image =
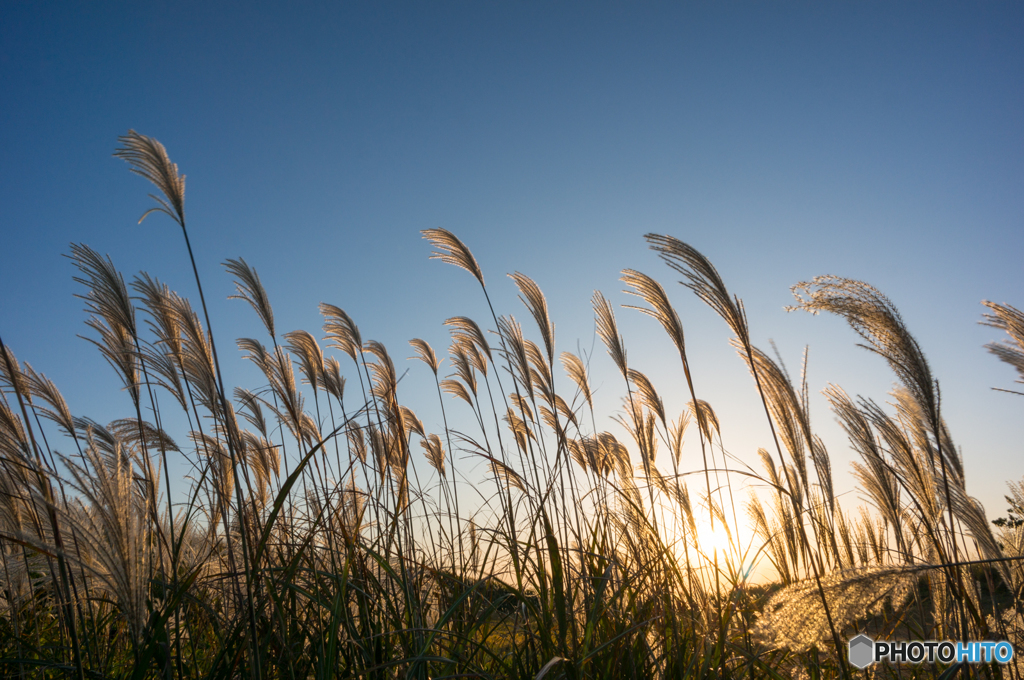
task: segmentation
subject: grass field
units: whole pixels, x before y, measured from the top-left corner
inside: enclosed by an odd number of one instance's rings
[[[265,379],[249,388],[225,386],[219,364],[233,338],[211,336],[201,284],[197,306],[144,273],[126,283],[109,259],[81,244],[71,249],[89,318],[87,335],[118,375],[135,408],[105,425],[73,415],[55,385],[4,348],[0,371],[0,669],[7,677],[146,678],[773,678],[934,677],[949,669],[941,665],[853,668],[846,661],[846,640],[858,632],[891,639],[1005,639],[1023,645],[1024,528],[1012,520],[996,530],[964,487],[964,464],[941,416],[937,384],[920,348],[887,298],[866,283],[827,276],[795,286],[795,308],[839,315],[896,375],[893,408],[830,387],[826,396],[860,458],[852,471],[872,510],[845,508],[835,498],[829,450],[809,426],[807,386],[752,344],[743,307],[702,254],[671,236],[647,235],[647,244],[728,326],[772,430],[755,478],[767,492],[747,495],[721,452],[718,416],[693,388],[682,325],[661,283],[641,271],[623,270],[622,281],[673,343],[688,384],[689,407],[669,414],[653,380],[630,366],[612,305],[598,292],[592,300],[598,334],[621,380],[621,410],[595,414],[588,360],[557,350],[544,295],[531,278],[512,274],[530,319],[524,324],[492,307],[484,275],[468,247],[445,229],[423,231],[439,261],[461,268],[492,310],[489,318],[449,318],[448,365],[425,340],[410,341],[420,365],[408,379],[433,381],[446,427],[429,433],[409,405],[399,403],[394,357],[408,352],[365,339],[345,310],[324,304],[322,333],[280,332],[259,277],[243,260],[227,260],[237,297],[251,305],[267,336],[236,343]],[[116,154],[157,187],[155,211],[185,229],[183,179],[159,142],[130,132]],[[1024,315],[1010,306],[991,305],[987,322],[1008,332],[1008,341],[989,348],[1024,376]],[[455,452],[483,461],[488,476],[474,495],[457,481]],[[1020,678],[1020,667],[991,665],[961,668],[961,676]],[[194,471],[181,492],[171,493],[169,457],[188,460]],[[700,456],[698,477],[680,474],[684,440]],[[769,566],[772,582],[751,584],[746,574],[755,559]],[[1014,508],[1024,508],[1024,483],[1009,486]],[[162,418],[189,423],[185,432],[165,432]],[[737,526],[751,526],[755,541],[739,541]],[[419,451],[432,469],[415,469],[412,452]]]

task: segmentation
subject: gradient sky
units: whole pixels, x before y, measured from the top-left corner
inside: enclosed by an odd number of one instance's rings
[[[664,282],[683,320],[698,393],[720,413],[726,447],[751,465],[770,440],[749,375],[729,347],[726,325],[679,285],[641,239],[644,232],[670,233],[703,251],[746,304],[756,345],[775,342],[794,375],[809,344],[811,392],[835,381],[850,392],[884,400],[894,378],[839,319],[784,312],[791,284],[823,273],[867,280],[890,296],[924,349],[942,386],[943,412],[964,455],[969,491],[983,500],[991,518],[1004,513],[1005,481],[1024,477],[1024,398],[991,390],[1014,387],[1014,373],[981,348],[1001,334],[979,325],[982,298],[1024,307],[1024,5],[1017,3],[325,3],[4,3],[0,15],[0,227],[2,234],[0,333],[18,357],[58,382],[74,413],[105,421],[130,414],[130,401],[94,348],[79,337],[85,317],[67,254],[70,242],[83,242],[110,256],[127,277],[144,269],[186,295],[194,291],[181,234],[159,215],[137,226],[151,188],[110,155],[129,127],[161,140],[187,177],[186,211],[229,382],[255,388],[256,376],[230,349],[235,336],[261,336],[259,321],[241,302],[225,300],[233,287],[218,263],[241,255],[258,270],[271,297],[281,331],[304,327],[319,336],[319,301],[347,309],[366,337],[383,340],[403,371],[402,397],[435,432],[441,424],[425,367],[405,361],[410,337],[423,337],[444,353],[444,319],[459,314],[488,319],[483,299],[468,274],[432,261],[418,230],[442,226],[462,237],[480,262],[499,313],[513,313],[537,336],[506,272],[523,271],[547,293],[559,350],[591,350],[600,409],[610,416],[623,390],[594,334],[589,298],[599,288],[617,304],[630,302],[617,275],[631,266]],[[655,321],[621,308],[618,315],[634,366],[650,374],[674,414],[684,404],[679,363]],[[820,397],[811,416],[832,452],[838,490],[855,499],[846,441]]]

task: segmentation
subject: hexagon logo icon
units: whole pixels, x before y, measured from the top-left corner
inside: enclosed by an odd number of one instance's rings
[[[861,633],[848,641],[848,658],[850,663],[859,669],[862,669],[873,663],[874,657],[874,641]]]

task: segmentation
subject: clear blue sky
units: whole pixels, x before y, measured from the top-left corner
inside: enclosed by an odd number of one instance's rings
[[[230,381],[255,387],[255,376],[230,351],[233,337],[260,335],[259,321],[240,303],[225,301],[232,287],[218,263],[241,255],[258,269],[275,305],[279,328],[318,330],[317,302],[337,303],[411,371],[402,392],[433,430],[441,426],[422,366],[405,362],[408,338],[423,337],[445,351],[444,318],[460,313],[485,321],[486,308],[468,275],[429,260],[419,229],[442,226],[458,234],[478,256],[500,313],[514,313],[534,332],[505,273],[520,270],[534,278],[549,297],[560,351],[594,346],[589,297],[595,288],[624,304],[618,271],[639,268],[668,285],[686,328],[698,392],[720,411],[727,447],[746,461],[770,441],[746,371],[728,346],[725,325],[678,285],[641,239],[648,230],[671,234],[703,250],[746,303],[756,344],[774,339],[795,374],[804,344],[810,344],[812,392],[831,382],[883,401],[894,378],[838,319],[784,313],[792,283],[826,272],[866,280],[889,294],[922,344],[943,387],[944,412],[966,459],[968,486],[994,517],[1003,512],[1004,481],[1024,477],[1024,398],[991,391],[992,386],[1013,388],[1013,372],[981,349],[999,333],[979,326],[982,298],[1024,306],[1024,5],[1017,3],[307,3],[4,3],[0,10],[0,227],[2,234],[0,332],[18,356],[59,383],[74,412],[104,421],[130,414],[130,403],[95,349],[75,335],[85,331],[67,244],[80,241],[110,255],[127,276],[143,268],[187,295],[193,291],[181,236],[159,215],[136,227],[150,188],[110,154],[129,127],[161,140],[187,177],[186,211]],[[677,410],[683,402],[680,370],[654,321],[619,310],[630,354]],[[851,491],[846,442],[820,398],[813,416],[832,452],[839,490]],[[608,415],[622,390],[599,346],[593,368]]]

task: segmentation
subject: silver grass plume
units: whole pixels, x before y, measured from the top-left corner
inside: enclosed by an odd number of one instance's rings
[[[460,433],[455,433],[456,437],[467,446],[467,451],[484,459],[488,462],[488,469],[495,476],[496,480],[502,481],[505,485],[514,487],[524,492],[528,491],[529,486],[525,478],[508,465],[490,455],[489,450],[467,435]]]
[[[759,378],[769,411],[776,425],[776,434],[789,453],[800,474],[802,483],[807,484],[806,456],[811,446],[811,433],[809,419],[800,395],[792,383],[787,372],[764,352],[755,347],[746,347],[734,340],[732,344],[743,360],[748,361],[748,349],[753,359],[753,366],[748,366]]]
[[[527,398],[521,396],[515,393],[510,393],[508,396],[510,401],[528,422],[536,422],[532,412]]]
[[[135,374],[137,361],[135,345],[138,335],[134,308],[124,280],[108,256],[104,257],[84,244],[72,244],[70,257],[82,275],[73,277],[74,281],[86,287],[87,293],[75,295],[85,302],[86,310],[93,317],[86,323],[100,333],[101,341],[90,340],[103,352],[105,357],[118,371],[135,398],[138,382]]]
[[[521,387],[522,396],[529,398],[533,393],[533,381],[530,368],[530,364],[526,348],[526,342],[523,336],[521,327],[514,317],[504,316],[498,319],[499,332],[505,343],[506,360],[510,371]]]
[[[278,402],[284,410],[283,414],[279,409],[277,415],[287,422],[296,438],[300,438],[305,430],[304,423],[304,398],[295,381],[293,365],[285,349],[281,347],[277,347],[274,353],[268,355],[268,366],[270,370],[267,376],[276,395]],[[270,404],[264,401],[265,405],[272,408]]]
[[[721,278],[713,264],[697,250],[676,238],[666,235],[646,234],[645,238],[651,246],[670,267],[684,276],[683,285],[689,288],[725,320],[741,343],[745,345],[749,344],[749,336],[743,304],[738,297],[730,296]]]
[[[122,446],[126,446],[129,450],[135,451],[144,446],[148,448],[170,451],[180,451],[176,443],[165,431],[146,421],[140,421],[134,418],[116,419],[108,424],[106,428],[119,442]]]
[[[346,431],[346,436],[348,440],[350,449],[363,464],[366,464],[367,457],[366,440],[360,428],[354,425]]]
[[[209,337],[187,299],[174,295],[169,301],[173,308],[181,330],[182,346],[182,372],[202,405],[214,415],[220,417],[222,410],[218,393],[214,361]]]
[[[685,433],[691,421],[691,417],[689,411],[683,411],[679,416],[669,427],[669,444],[677,467],[680,462]]]
[[[597,334],[605,345],[609,354],[624,377],[628,377],[628,369],[626,359],[626,354],[622,338],[618,331],[612,306],[600,292],[596,291],[593,296],[592,301],[595,314]]]
[[[439,381],[441,390],[455,398],[462,399],[472,407],[474,406],[473,400],[463,384],[456,380],[447,379]]]
[[[646,375],[639,371],[632,369],[628,371],[629,378],[635,387],[640,397],[642,404],[657,415],[663,426],[667,429],[668,426],[663,401]]]
[[[266,439],[268,436],[268,426],[261,407],[259,399],[255,394],[243,388],[236,387],[234,391],[235,398],[239,405],[238,413]]]
[[[915,446],[897,421],[891,418],[876,404],[872,401],[860,398],[859,409],[884,442],[897,477],[908,491],[917,511],[918,519],[924,523],[929,536],[935,538],[939,517],[945,504],[945,498],[939,493],[938,486],[939,480],[926,452]]]
[[[358,362],[358,358],[362,350],[362,342],[359,329],[346,312],[336,306],[325,303],[320,303],[319,308],[324,320],[323,330],[326,334],[325,339],[329,347],[334,347],[348,354],[354,362]]]
[[[690,532],[691,536],[696,536],[697,532],[696,522],[687,485],[684,483],[678,483],[668,486],[682,511],[685,525]]]
[[[217,522],[225,517],[229,522],[232,518],[232,502],[231,493],[234,482],[234,473],[229,453],[220,438],[210,436],[200,432],[192,431],[189,436],[193,443],[197,455],[206,457],[208,466],[207,485],[213,489],[212,498],[214,502],[209,510],[211,515],[209,522],[210,531],[214,533]]]
[[[1024,478],[1020,482],[1007,482],[1007,485],[1011,492],[1009,496],[1004,496],[1005,500],[1014,508],[1020,509],[1024,509]]]
[[[1005,341],[986,344],[985,348],[1000,359],[1014,367],[1018,373],[1018,383],[1024,383],[1024,313],[1012,306],[999,304],[984,300],[982,304],[992,310],[991,314],[987,313],[983,315],[983,319],[980,323],[984,325],[1000,329],[1006,332],[1010,339]]]
[[[490,471],[496,478],[501,480],[507,485],[515,488],[524,493],[527,491],[527,484],[525,479],[518,473],[510,467],[496,459],[489,457],[488,467]]]
[[[908,432],[915,446],[926,453],[933,466],[936,460],[935,448],[932,442],[928,417],[908,390],[897,385],[890,393],[895,399],[896,415],[906,432]],[[946,473],[951,483],[962,487],[964,483],[964,475],[963,462],[954,444],[944,419],[939,420],[938,440],[944,453],[943,459],[947,467]],[[941,471],[937,471],[941,476]]]
[[[510,407],[507,411],[503,419],[508,423],[510,429],[514,436],[520,451],[527,452],[529,447],[528,440],[535,439],[534,435],[524,420],[517,415],[514,410]]]
[[[130,285],[139,295],[143,308],[151,317],[147,323],[158,339],[151,347],[143,347],[144,358],[151,381],[166,388],[175,398],[184,410],[188,408],[184,387],[181,380],[181,368],[183,355],[180,322],[176,311],[180,306],[175,300],[178,296],[170,290],[168,286],[153,278],[144,272],[140,272]]]
[[[26,375],[22,370],[19,363],[11,349],[5,345],[0,356],[0,389],[21,394],[31,405],[32,401],[32,392],[28,384]],[[8,361],[10,365],[10,370],[8,370]]]
[[[645,418],[642,414],[636,421],[636,426],[630,430],[625,420],[620,421],[625,428],[629,429],[635,440],[644,466],[645,476],[650,476],[654,467],[658,444],[655,427],[656,422],[654,414],[647,413]]]
[[[900,483],[893,468],[886,460],[873,433],[869,421],[842,389],[834,385],[829,385],[824,392],[833,411],[837,416],[853,447],[865,461],[865,465],[854,463],[854,475],[871,498],[875,506],[886,518],[894,529],[896,541],[899,548],[906,556],[910,555],[905,546],[902,530]]]
[[[479,349],[476,344],[469,341],[463,337],[455,339],[456,342],[461,344],[462,349],[465,354],[470,366],[486,378],[488,370],[488,361],[485,355]]]
[[[350,541],[358,533],[361,527],[365,509],[365,493],[358,488],[353,477],[349,475],[348,482],[341,491],[341,511],[342,527],[347,533]]]
[[[563,428],[558,422],[553,411],[542,404],[538,405],[538,411],[542,422],[548,426],[552,430],[558,434],[562,433]]]
[[[454,371],[454,375],[461,379],[463,383],[467,386],[473,395],[477,396],[478,386],[475,374],[468,357],[460,343],[456,342],[450,348],[449,353],[451,357],[451,361]]]
[[[578,356],[568,352],[562,352],[561,357],[561,361],[567,374],[577,386],[590,408],[593,409],[592,393],[589,383],[586,366]]]
[[[842,560],[840,560],[841,568],[852,568],[857,566],[853,548],[851,527],[846,515],[840,507],[836,509],[835,517],[836,521],[836,530],[840,537],[840,542],[844,551]]]
[[[261,437],[244,430],[240,435],[241,450],[242,456],[249,470],[253,472],[252,486],[254,485],[255,499],[258,511],[265,507],[268,501],[272,476],[278,476],[280,469],[280,460],[276,445],[270,443],[265,437]]]
[[[605,477],[613,471],[613,466],[610,456],[606,455],[600,438],[596,436],[590,437],[585,436],[579,440],[572,440],[570,445],[580,450],[574,456],[579,455],[584,458],[584,463],[580,463],[585,469],[588,468],[601,477]]]
[[[249,353],[244,356],[253,361],[264,373],[276,398],[276,404],[261,398],[262,403],[275,414],[280,421],[286,424],[296,439],[302,439],[306,433],[304,422],[304,398],[295,381],[293,365],[284,348],[278,346],[272,354],[255,340],[243,338],[238,341],[240,349]]]
[[[110,327],[100,318],[94,316],[86,321],[86,325],[99,334],[99,339],[82,336],[89,342],[96,346],[104,358],[115,371],[124,386],[129,392],[134,402],[139,402],[139,388],[141,384],[138,373],[138,359],[134,339],[124,326]]]
[[[1010,563],[1009,577],[1006,581],[1019,596],[1024,585],[1024,523],[1012,527],[1012,523],[1008,523],[1000,528],[999,537],[1003,556],[1021,558]],[[1012,495],[1004,497],[1012,507],[1024,509],[1024,480],[1017,482],[1007,482]]]
[[[570,407],[560,395],[554,393],[554,405],[557,412],[564,418],[567,423],[571,423],[578,431],[581,428],[577,417],[577,412],[573,411]]]
[[[414,338],[408,342],[413,347],[416,352],[416,356],[409,359],[417,358],[424,362],[432,371],[436,378],[439,367],[439,362],[431,346],[424,340],[418,338]]]
[[[484,279],[480,268],[470,250],[453,234],[447,230],[438,228],[439,229],[429,229],[420,231],[424,239],[428,240],[436,250],[431,254],[430,259],[437,259],[441,261],[464,269],[473,275],[483,287]]]
[[[341,374],[340,362],[334,357],[328,357],[324,361],[320,387],[328,393],[336,398],[339,402],[343,401],[346,380]]]
[[[421,440],[420,444],[424,450],[424,456],[428,460],[429,464],[437,470],[441,477],[446,477],[445,462],[445,453],[440,438],[435,434],[431,433]]]
[[[566,443],[570,455],[575,462],[586,472],[590,468],[590,460],[583,441],[575,439],[569,439]]]
[[[475,321],[470,318],[461,316],[456,316],[446,320],[444,324],[450,328],[453,338],[461,341],[465,341],[479,349],[488,359],[493,360],[490,347],[486,340],[483,332]]]
[[[825,501],[829,508],[830,514],[834,515],[836,508],[830,456],[822,439],[817,435],[813,435],[812,439],[811,454],[819,484],[824,495]]]
[[[564,442],[567,435],[569,424],[573,425],[579,431],[579,424],[576,415],[560,395],[554,394],[554,410],[549,409],[543,405],[538,405],[538,410],[540,411],[542,419],[552,430],[558,434],[559,441]],[[562,416],[560,421],[556,414]]]
[[[185,176],[178,173],[178,166],[171,162],[163,145],[156,140],[129,129],[128,134],[118,138],[122,146],[115,151],[114,156],[128,162],[132,172],[147,179],[159,189],[163,196],[149,195],[159,206],[146,211],[139,220],[140,224],[151,212],[163,212],[184,228],[184,210]]]
[[[683,329],[680,319],[668,300],[666,292],[660,284],[648,276],[632,269],[622,270],[621,280],[632,289],[625,292],[639,297],[652,307],[649,309],[637,306],[627,305],[628,308],[635,309],[656,319],[662,326],[676,347],[681,357],[685,357],[685,342]]]
[[[365,343],[363,351],[376,357],[377,362],[369,364],[372,374],[374,396],[382,400],[394,400],[397,388],[397,376],[394,365],[383,344],[373,339]],[[394,408],[397,414],[397,401]]]
[[[411,409],[405,406],[399,406],[403,420],[407,432],[411,432],[417,434],[422,438],[426,436],[423,424]]]
[[[287,348],[298,358],[300,370],[304,375],[306,383],[312,385],[314,390],[324,384],[324,358],[323,353],[317,342],[309,332],[302,330],[287,332],[284,337],[287,341]]]
[[[519,271],[509,275],[515,282],[520,291],[520,299],[529,310],[539,328],[546,352],[549,366],[554,363],[554,325],[550,319],[545,297],[535,282]]]
[[[687,402],[687,413],[695,418],[705,437],[709,442],[712,441],[712,432],[716,433],[720,435],[720,424],[716,414],[708,402],[704,400],[697,400],[696,403],[692,400]]]
[[[866,348],[882,356],[888,363],[903,385],[909,390],[928,418],[928,425],[936,432],[939,428],[939,404],[934,382],[929,366],[919,345],[906,328],[901,317],[892,302],[875,288],[864,282],[833,276],[818,276],[810,282],[800,282],[791,288],[798,304],[789,309],[802,309],[816,315],[823,311],[843,317],[855,332],[867,342]]]
[[[0,399],[0,481],[0,527],[15,532],[19,532],[28,525],[28,516],[36,514],[35,501],[29,496],[38,485],[37,466],[30,452],[30,444],[20,417],[14,413],[6,399]]]
[[[968,495],[965,489],[961,485],[953,486],[951,497],[954,513],[974,540],[981,558],[997,560],[1003,556],[998,542],[992,532],[992,526],[986,516],[985,509],[978,500]],[[1010,565],[1004,561],[997,561],[994,565],[1006,583],[1011,582]]]
[[[612,468],[621,479],[631,479],[633,475],[628,449],[617,440],[614,435],[606,431],[598,435],[599,440],[607,462],[608,466]]]
[[[256,271],[248,265],[243,258],[229,259],[222,264],[235,279],[237,294],[229,296],[228,299],[239,299],[248,302],[257,313],[272,338],[276,336],[273,311],[267,294]]]
[[[69,436],[74,436],[74,425],[70,410],[56,385],[44,375],[37,372],[26,362],[23,372],[28,388],[24,393],[29,394],[39,400],[33,403],[36,412],[60,426]]]
[[[147,499],[137,492],[134,483],[135,475],[129,458],[117,443],[112,456],[103,456],[92,442],[88,442],[82,453],[88,469],[67,457],[61,457],[61,461],[69,473],[68,485],[80,494],[78,498],[69,499],[68,504],[58,510],[88,548],[85,552],[69,553],[66,557],[91,573],[113,598],[128,624],[135,646],[139,645],[149,616],[146,605],[155,561]]]
[[[530,340],[526,339],[524,345],[529,362],[531,366],[530,372],[532,383],[540,389],[542,395],[547,402],[553,405],[554,397],[554,388],[551,367],[537,344]]]
[[[789,552],[783,531],[776,522],[769,520],[760,499],[751,492],[747,505],[747,512],[753,522],[753,530],[763,543],[763,549],[767,551],[767,557],[777,571],[782,584],[789,585],[794,579],[790,564]]]
[[[371,339],[364,344],[364,351],[373,355],[378,361],[368,363],[372,376],[371,394],[380,402],[384,417],[386,430],[381,432],[382,441],[387,447],[387,456],[393,467],[399,474],[404,488],[406,466],[408,462],[407,436],[405,424],[397,399],[397,377],[394,365],[383,344]]]

